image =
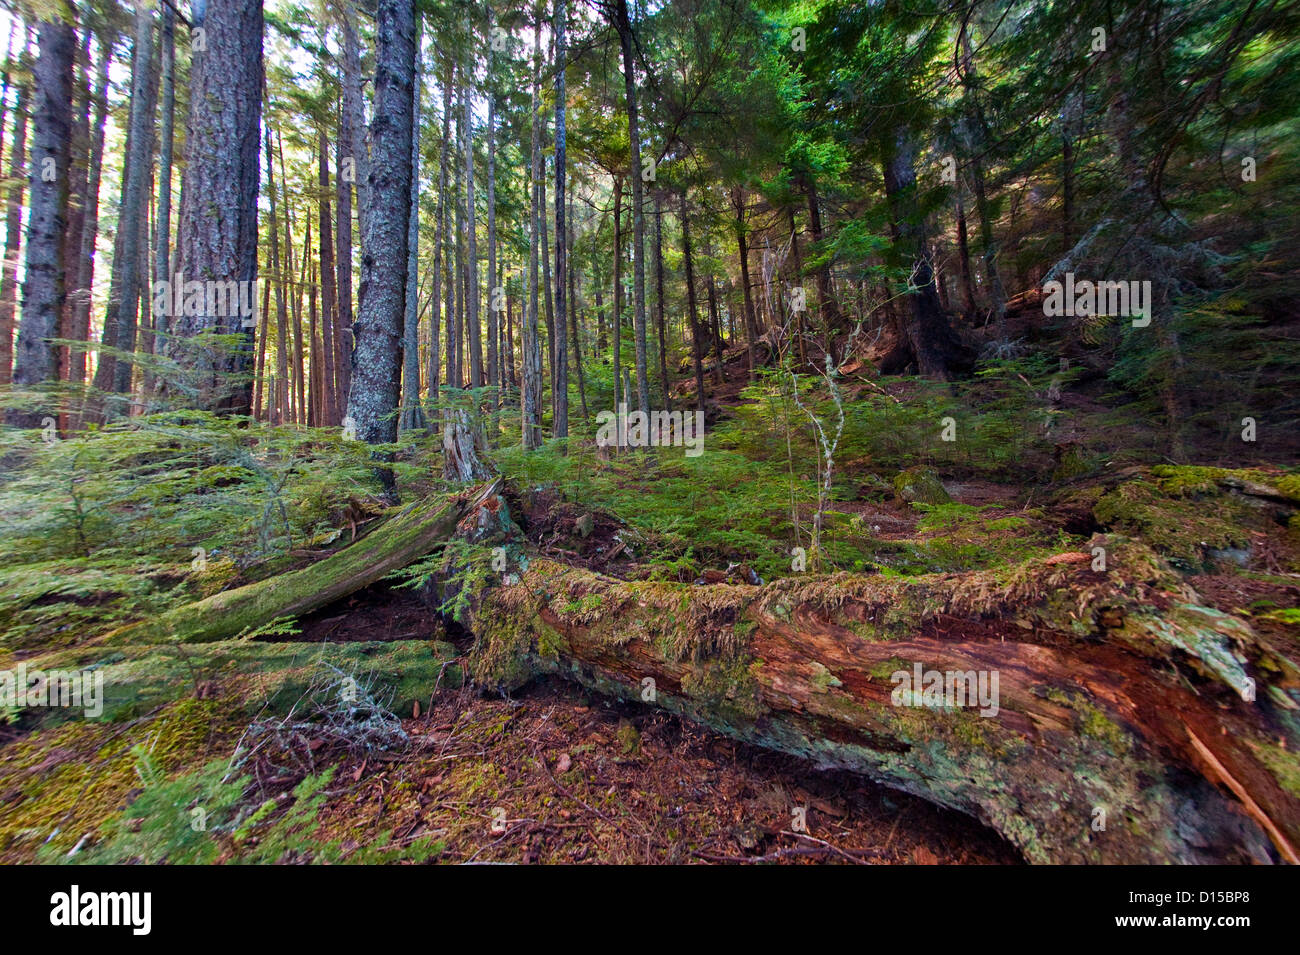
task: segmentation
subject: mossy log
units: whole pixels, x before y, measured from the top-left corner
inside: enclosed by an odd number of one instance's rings
[[[106,638],[109,644],[145,644],[171,641],[198,642],[226,639],[282,618],[290,618],[315,610],[365,587],[425,556],[438,544],[457,534],[469,538],[496,524],[496,515],[505,508],[499,479],[450,498],[412,504],[356,542],[310,566],[224,592],[115,631]]]
[[[485,591],[476,615],[469,675],[482,684],[510,690],[540,673],[556,674],[600,692],[664,708],[733,737],[858,773],[978,818],[1004,836],[1031,862],[1090,863],[1295,862],[1300,836],[1300,723],[1294,718],[1300,694],[1296,663],[1260,643],[1245,622],[1205,607],[1145,545],[1098,536],[1092,544],[1108,548],[1109,571],[1095,571],[1090,554],[1066,554],[1003,571],[905,578],[843,574],[778,580],[765,586],[706,586],[620,581],[546,560],[533,560],[518,583]],[[917,663],[924,671],[998,674],[997,714],[981,716],[977,707],[934,705],[896,692]]]

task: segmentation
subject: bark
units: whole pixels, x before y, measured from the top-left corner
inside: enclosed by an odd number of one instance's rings
[[[107,111],[108,72],[111,60],[112,42],[108,40],[101,42],[94,97],[95,111],[92,123],[86,193],[85,215],[77,261],[77,291],[73,306],[70,336],[79,341],[89,341],[89,322],[95,271],[97,242],[99,231],[99,191],[101,185]],[[69,357],[69,381],[80,384],[86,381],[87,359],[85,350],[74,349]]]
[[[464,184],[465,188],[466,232],[465,285],[466,290],[465,311],[465,327],[468,335],[469,355],[469,379],[471,388],[481,387],[484,382],[483,355],[481,332],[479,278],[477,256],[477,239],[473,144],[473,120],[470,101],[466,87],[473,75],[463,76],[460,94],[463,117]]]
[[[352,290],[353,246],[352,184],[348,178],[350,166],[346,163],[351,134],[347,126],[349,113],[345,107],[340,110],[340,132],[336,147],[336,227],[335,235],[336,249],[337,291],[336,322],[333,336],[335,353],[336,386],[335,405],[338,422],[342,422],[351,388],[351,369],[353,346],[353,294]]]
[[[664,287],[664,273],[662,249],[662,223],[663,213],[660,193],[656,191],[654,199],[655,213],[655,241],[654,246],[656,277],[656,312],[659,347],[659,360],[665,410],[672,411],[671,385],[667,365],[667,356]]]
[[[1263,673],[1278,660],[1244,623],[1176,597],[1180,586],[1145,547],[1111,542],[1127,552],[1129,572],[1092,573],[1087,563],[1034,560],[1020,568],[1010,589],[983,573],[904,578],[844,574],[783,579],[762,587],[743,585],[700,586],[622,581],[534,558],[518,584],[486,592],[470,624],[477,638],[469,669],[477,684],[511,690],[539,674],[555,674],[600,693],[660,707],[731,737],[808,759],[820,767],[846,769],[979,818],[1035,863],[1188,863],[1293,860],[1300,835],[1300,801],[1283,789],[1257,753],[1283,734],[1276,711],[1242,700],[1238,654]],[[925,671],[999,675],[996,713],[980,717],[980,705],[956,708],[898,694],[901,673],[912,676],[914,664]],[[1063,609],[1052,596],[1068,588],[1082,596],[1078,606]],[[1108,818],[1105,830],[1094,829],[1100,808]]]
[[[362,87],[360,42],[358,34],[356,10],[352,0],[342,0],[340,7],[340,24],[343,36],[343,107],[346,138],[342,139],[355,165],[356,208],[359,238],[363,256],[367,232],[367,219],[371,209],[371,191],[369,175],[369,158],[366,146],[366,120]]]
[[[406,430],[424,429],[426,424],[420,401],[421,380],[419,354],[419,285],[418,262],[420,167],[420,137],[421,81],[420,77],[421,49],[421,25],[417,14],[415,46],[416,50],[411,129],[411,183],[409,195],[408,238],[403,345],[403,408],[400,426]]]
[[[444,250],[448,248],[448,172],[450,152],[451,76],[449,69],[443,79],[442,128],[437,215],[430,329],[430,350],[428,362],[429,391],[433,416],[432,424],[436,434],[438,427],[439,383],[441,378],[440,329],[440,316],[442,308],[441,293],[444,268]],[[447,315],[452,313],[451,292],[452,284],[449,278],[447,284],[448,302]],[[451,343],[448,339],[448,353],[450,357]],[[450,260],[449,252],[445,257]]]
[[[208,0],[201,25],[205,31],[206,51],[195,51],[190,70],[190,110],[185,143],[186,162],[179,220],[179,271],[186,281],[247,283],[250,290],[257,277],[257,205],[260,176],[258,157],[262,94],[264,86],[262,45],[263,15],[261,0]],[[236,336],[234,349],[216,349],[211,344],[173,343],[179,363],[193,372],[197,407],[236,414],[249,414],[251,407],[252,316],[209,314],[174,316],[178,335],[187,339],[204,332]]]
[[[393,442],[398,432],[395,414],[400,398],[400,348],[404,312],[411,168],[411,138],[415,58],[414,9],[409,0],[379,0],[377,11],[377,36],[374,117],[371,126],[373,153],[368,164],[370,209],[362,219],[367,230],[362,243],[362,273],[348,411],[360,440],[373,444]]]
[[[281,189],[284,206],[285,236],[285,269],[281,283],[290,304],[291,327],[293,332],[291,381],[292,395],[290,420],[297,424],[305,423],[305,396],[303,376],[303,354],[300,288],[302,283],[295,281],[295,268],[293,256],[293,214],[288,188],[288,180],[283,154],[283,139],[282,132],[277,135],[278,152],[281,170]]]
[[[172,180],[174,153],[175,81],[175,11],[164,2],[160,44],[162,95],[156,226],[157,239],[155,244],[153,270],[154,280],[161,283],[169,278],[171,259],[171,224]],[[155,315],[154,340],[154,353],[166,352],[166,339],[171,330],[165,310],[163,314]]]
[[[18,265],[21,257],[21,231],[26,178],[25,169],[30,84],[25,82],[18,87],[15,109],[15,128],[8,175],[11,184],[7,194],[5,256],[0,277],[0,384],[9,384],[12,379]]]
[[[752,377],[755,364],[755,347],[759,337],[759,332],[752,294],[752,288],[749,269],[749,252],[747,230],[745,219],[745,202],[743,188],[739,186],[734,186],[731,195],[735,219],[734,226],[744,303],[748,346],[748,371]]]
[[[496,178],[495,167],[496,145],[496,92],[491,89],[492,53],[489,45],[488,62],[489,78],[487,129],[487,229],[489,306],[487,312],[487,383],[489,387],[489,407],[494,411],[499,407],[501,400],[500,390],[501,384],[499,346],[499,328],[500,310],[498,306],[497,232],[496,219]]]
[[[337,351],[334,341],[338,307],[333,234],[331,225],[330,180],[328,157],[328,142],[323,128],[319,135],[319,194],[318,207],[321,304],[321,380],[322,398],[319,426],[337,426],[341,421],[337,375]]]
[[[638,408],[644,412],[649,412],[649,392],[647,358],[645,291],[643,179],[635,72],[632,49],[634,38],[626,0],[615,0],[616,26],[619,36],[622,56],[632,169],[634,308],[633,316]]]
[[[613,309],[611,321],[614,402],[617,407],[621,375],[621,349],[622,331],[621,326],[623,307],[623,258],[622,206],[623,184],[622,177],[615,175],[614,180],[614,228]]]
[[[526,450],[540,447],[542,440],[541,426],[542,378],[541,356],[538,325],[540,212],[539,203],[541,176],[540,117],[540,30],[535,30],[532,71],[531,110],[531,142],[530,163],[532,191],[530,221],[529,278],[529,296],[526,316],[522,322],[522,364],[521,413],[522,445]]]
[[[568,238],[566,222],[566,99],[565,78],[566,66],[565,27],[566,11],[564,0],[556,0],[554,20],[553,24],[556,48],[555,156],[554,160],[555,186],[555,370],[553,389],[555,400],[553,432],[556,437],[568,438],[568,364],[566,316],[567,312]]]
[[[682,233],[684,266],[688,305],[688,312],[692,336],[692,350],[696,383],[696,408],[703,413],[705,406],[705,391],[703,365],[703,351],[702,332],[699,321],[690,235],[688,198],[684,190],[680,197],[680,214]]]
[[[22,310],[12,381],[17,386],[32,386],[53,381],[59,377],[57,349],[52,345],[65,295],[63,235],[69,187],[69,141],[72,123],[72,72],[76,41],[71,22],[71,11],[65,2],[58,10],[66,16],[39,23],[39,53],[34,72],[36,103],[33,125],[30,178],[30,200]],[[37,427],[53,407],[9,412],[8,423],[18,427]]]
[[[274,424],[284,424],[289,417],[288,358],[287,330],[288,320],[285,298],[285,284],[279,249],[279,224],[272,144],[272,131],[269,124],[266,129],[265,148],[268,192],[270,204],[271,272],[270,282],[274,285],[276,308],[276,372],[271,402],[268,409],[268,420]]]
[[[569,293],[568,306],[570,330],[569,341],[569,350],[573,357],[573,365],[579,391],[581,409],[584,420],[589,418],[581,353],[578,318],[578,301],[576,292],[577,270],[570,263],[567,268]],[[566,249],[568,253],[572,251],[576,229],[573,212],[573,198],[570,192],[568,215],[569,232]]]
[[[67,217],[68,225],[64,235],[64,260],[67,266],[66,292],[59,320],[58,337],[67,341],[73,338],[75,304],[80,293],[78,259],[85,220],[89,170],[90,132],[90,111],[93,90],[89,76],[91,31],[84,28],[75,62],[74,95],[75,116],[70,145],[70,188]],[[71,376],[71,353],[76,350],[64,345],[59,348],[60,376],[66,380]],[[60,414],[60,429],[67,429],[68,417]],[[81,379],[76,379],[76,384],[82,383]]]

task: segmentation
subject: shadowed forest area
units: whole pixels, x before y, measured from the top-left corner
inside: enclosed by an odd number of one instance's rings
[[[1300,840],[1300,8],[1275,0],[193,0],[2,0],[0,99],[0,860],[9,863],[1297,863]]]

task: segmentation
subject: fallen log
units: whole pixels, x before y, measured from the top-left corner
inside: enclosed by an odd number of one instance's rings
[[[327,558],[302,569],[226,591],[113,632],[105,638],[109,644],[212,641],[230,638],[279,619],[290,618],[315,610],[370,585],[428,554],[435,546],[456,535],[472,540],[492,530],[499,519],[509,521],[500,493],[501,483],[499,479],[448,499],[412,504],[359,540]]]
[[[1245,622],[1205,607],[1144,544],[1098,537],[1110,555],[1110,572],[1096,572],[1087,561],[1042,559],[1007,571],[903,578],[847,574],[783,579],[762,587],[619,581],[543,559],[533,560],[517,583],[484,591],[474,617],[470,676],[480,683],[509,691],[539,674],[555,674],[599,692],[663,708],[735,738],[855,772],[981,819],[1034,862],[1089,863],[1295,862],[1300,836],[1300,801],[1295,790],[1297,688],[1297,665],[1259,644]],[[956,704],[949,690],[995,690],[972,705]]]

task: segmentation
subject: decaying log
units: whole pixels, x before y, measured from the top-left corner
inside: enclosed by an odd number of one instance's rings
[[[454,534],[472,540],[496,524],[496,515],[505,508],[499,479],[446,500],[412,504],[359,540],[330,557],[302,569],[226,591],[116,631],[105,639],[111,643],[201,642],[229,638],[278,619],[294,617],[315,610],[370,585],[422,557]]]
[[[481,683],[510,690],[542,672],[559,675],[597,691],[663,708],[736,738],[850,770],[981,819],[1019,849],[1028,861],[1113,863],[1293,861],[1300,838],[1300,804],[1286,778],[1296,766],[1297,665],[1261,645],[1245,622],[1205,607],[1145,545],[1097,537],[1109,554],[1109,572],[1094,571],[1087,560],[1039,559],[1014,570],[906,578],[846,574],[782,579],[762,587],[620,581],[542,559],[534,560],[517,583],[485,591],[472,625],[478,641],[470,659],[470,674]],[[896,676],[918,665],[925,671],[998,674],[997,715],[980,716],[977,706],[909,705]]]

